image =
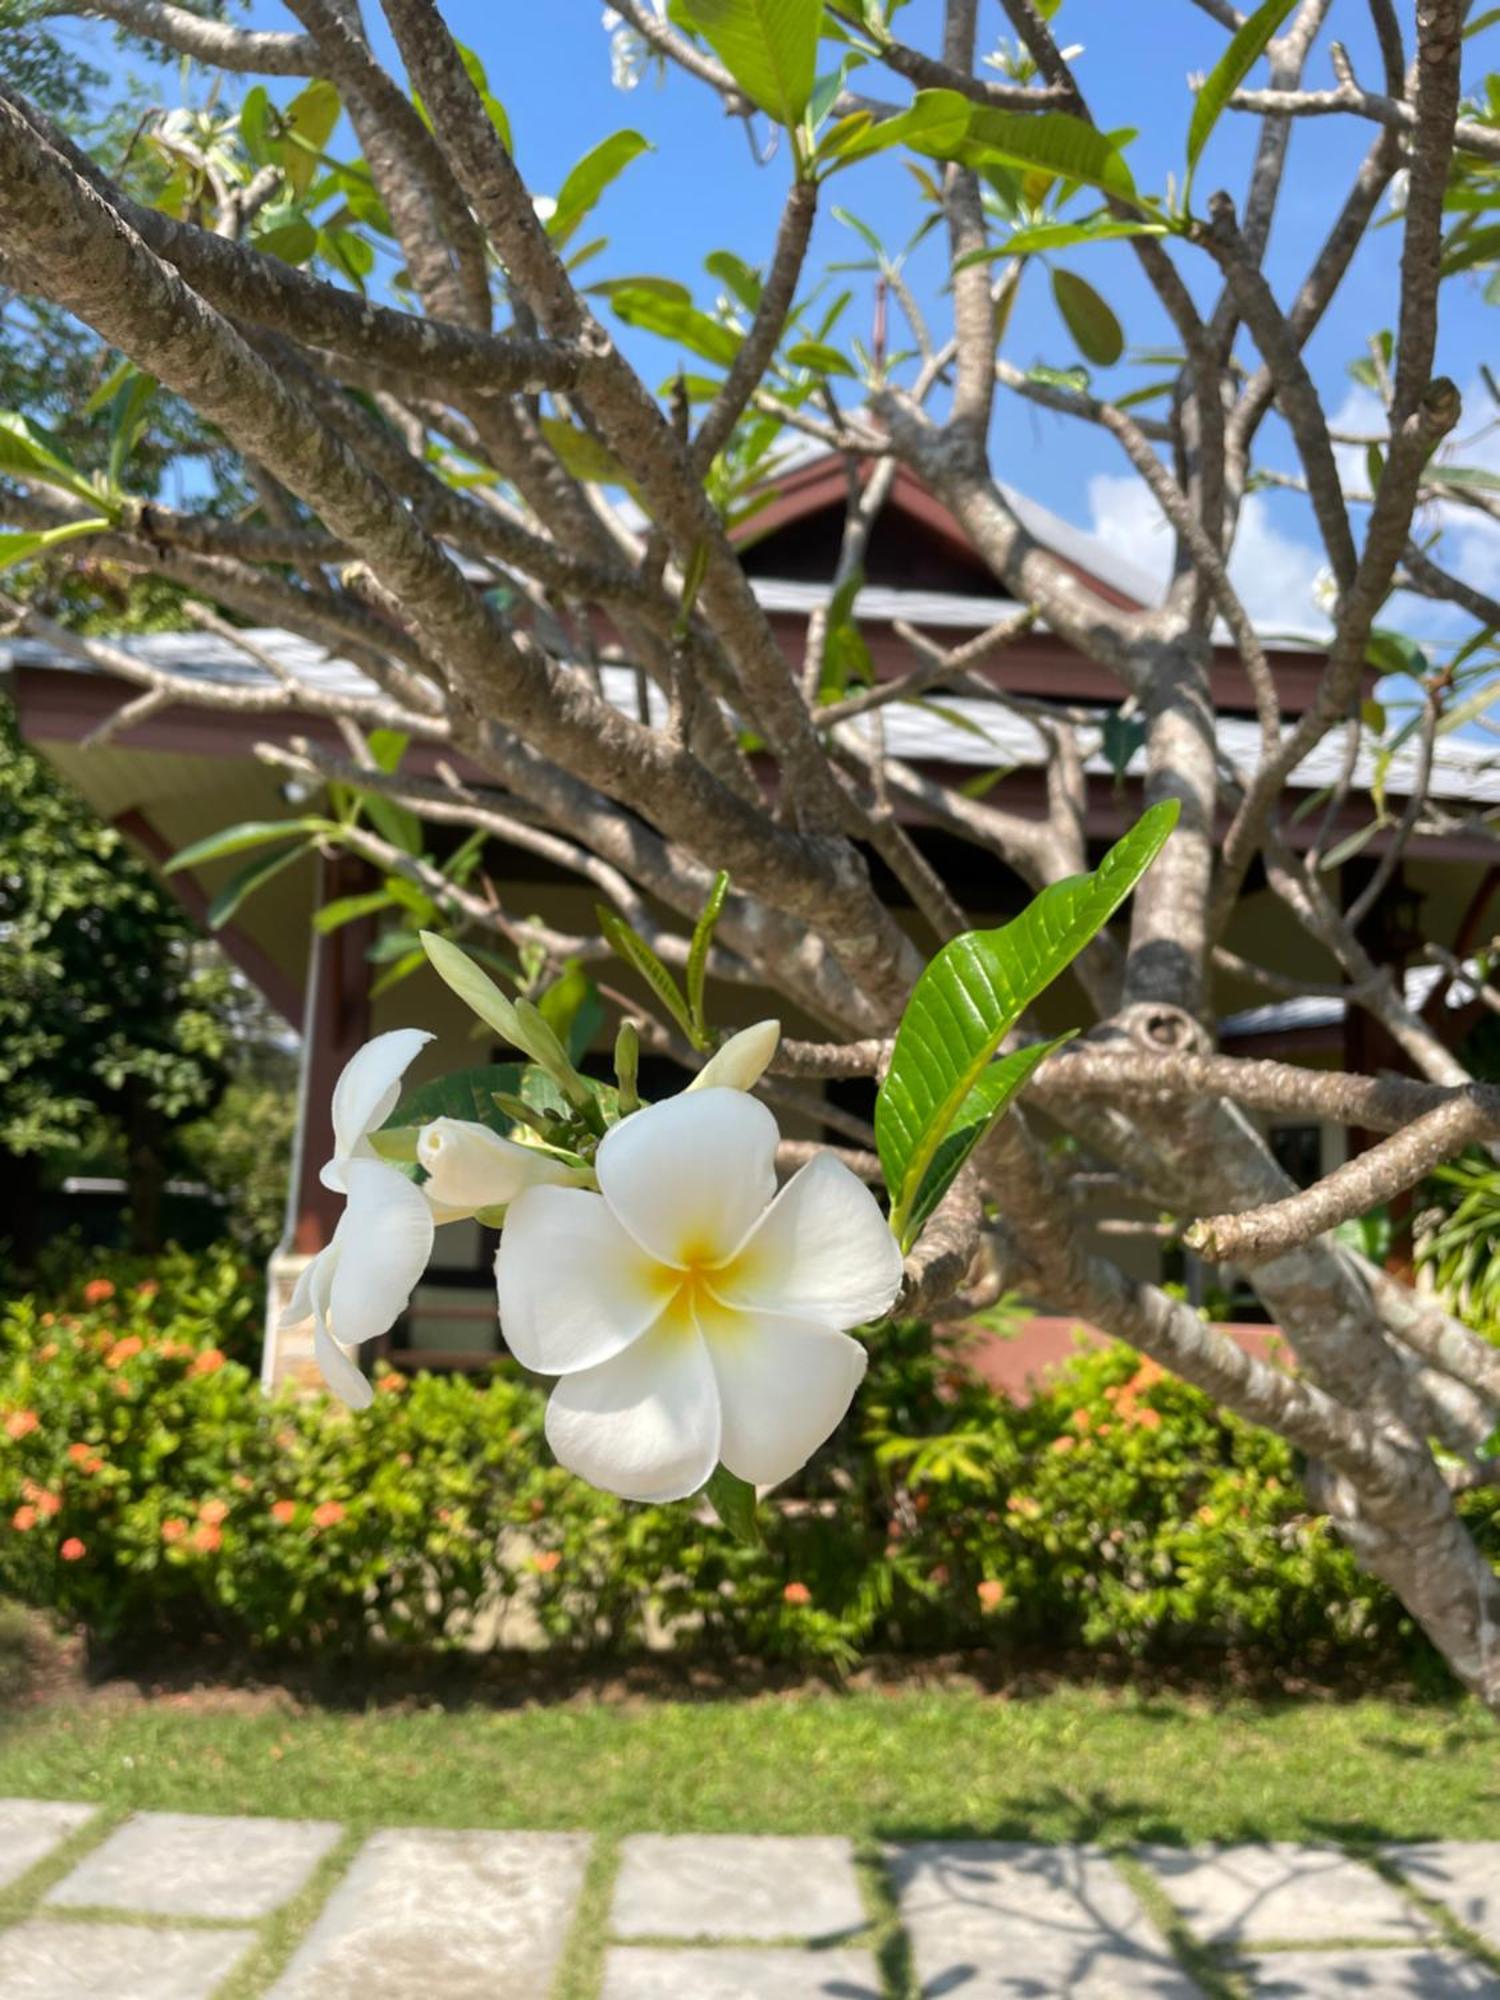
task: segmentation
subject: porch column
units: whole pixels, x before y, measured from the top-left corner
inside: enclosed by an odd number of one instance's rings
[[[262,1381],[268,1392],[288,1381],[312,1387],[320,1380],[313,1356],[313,1322],[284,1329],[279,1323],[303,1269],[331,1238],[342,1208],[342,1198],[322,1185],[318,1172],[333,1153],[331,1102],[334,1085],[345,1064],[371,1035],[370,970],[365,954],[376,933],[373,917],[349,923],[328,934],[312,932],[303,1017],[297,1116],[289,1181],[287,1218],[282,1240],[269,1262]],[[343,856],[319,857],[318,905],[371,888],[374,879],[364,864]]]

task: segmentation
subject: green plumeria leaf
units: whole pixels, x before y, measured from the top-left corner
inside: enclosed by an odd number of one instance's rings
[[[281,149],[281,163],[288,184],[298,196],[306,195],[320,164],[320,158],[338,122],[342,107],[337,87],[326,79],[314,79],[287,106],[284,116],[285,137]]]
[[[614,912],[602,905],[596,905],[596,914],[602,933],[618,955],[634,968],[696,1049],[706,1048],[707,1043],[696,1027],[691,1010],[673,976],[655,952],[637,932]]]
[[[1124,335],[1119,322],[1110,306],[1088,282],[1069,269],[1053,268],[1051,275],[1055,303],[1079,349],[1090,362],[1107,367],[1119,361],[1124,350]]]
[[[164,873],[171,874],[300,833],[314,835],[338,831],[332,823],[320,817],[267,822],[244,822],[205,837],[181,850],[165,864]]]
[[[814,88],[819,37],[823,18],[823,0],[674,0],[672,15],[701,34],[733,76],[740,89],[766,114],[789,129],[799,124],[807,110]]]
[[[307,850],[307,843],[298,842],[278,850],[257,856],[236,873],[213,897],[204,916],[209,931],[217,931],[230,921],[242,902],[253,892],[301,857]]]
[[[1093,872],[1050,885],[1011,923],[992,931],[967,933],[946,945],[927,967],[914,988],[896,1036],[890,1067],[877,1099],[875,1123],[877,1145],[892,1204],[892,1227],[905,1248],[914,1241],[918,1206],[927,1203],[927,1180],[941,1147],[961,1121],[970,1121],[984,1109],[983,1097],[972,1104],[970,1097],[1020,1016],[1105,925],[1152,862],[1178,819],[1178,802],[1165,801],[1149,809]]]
[[[1295,0],[1267,0],[1246,18],[1198,92],[1191,119],[1187,142],[1188,184],[1220,116],[1291,10]]]
[[[758,1517],[756,1488],[719,1465],[703,1490],[723,1526],[740,1542],[754,1548],[762,1548],[764,1540]]]
[[[517,1063],[480,1065],[452,1073],[416,1088],[390,1115],[385,1131],[415,1129],[443,1117],[479,1124],[505,1137],[512,1132],[515,1122],[496,1107],[495,1094],[518,1095],[523,1086],[523,1066]]]
[[[105,518],[97,517],[86,520],[66,523],[45,531],[0,531],[0,571],[73,540],[108,530],[113,524]]]
[[[549,235],[557,245],[566,243],[597,203],[609,185],[640,155],[651,150],[649,143],[641,134],[632,130],[622,130],[603,140],[582,157],[567,175],[557,196],[556,207],[546,226]]]
[[[940,1145],[915,1197],[908,1225],[910,1241],[914,1242],[973,1151],[1043,1061],[1072,1037],[1065,1035],[1050,1041],[1032,1044],[995,1060],[982,1071],[961,1105],[948,1133]]]
[[[530,1003],[512,1003],[464,950],[449,940],[425,930],[420,933],[420,944],[435,972],[470,1009],[509,1044],[521,1050],[550,1075],[571,1098],[581,1089],[581,1080],[575,1075],[555,1035]]]
[[[698,1046],[705,1046],[709,1039],[704,1009],[704,991],[708,958],[715,929],[726,900],[730,884],[729,873],[720,870],[716,877],[707,900],[693,932],[686,971],[687,1000],[691,1018],[701,1040]]]
[[[0,472],[57,488],[92,504],[99,505],[100,495],[91,480],[71,462],[51,434],[19,412],[0,410]]]

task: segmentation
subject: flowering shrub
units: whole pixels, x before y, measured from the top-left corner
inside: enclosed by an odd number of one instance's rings
[[[631,1651],[653,1634],[716,1653],[847,1664],[870,1651],[928,1652],[999,1645],[1157,1654],[1230,1644],[1282,1666],[1332,1651],[1388,1666],[1430,1657],[1395,1599],[1361,1573],[1325,1522],[1308,1511],[1285,1443],[1219,1414],[1205,1398],[1121,1348],[1079,1356],[1026,1408],[991,1392],[915,1322],[895,1322],[874,1340],[865,1394],[815,1465],[761,1509],[765,1547],[743,1546],[702,1507],[641,1506],[596,1493],[552,1462],[543,1437],[544,1394],[505,1369],[489,1380],[381,1375],[371,1409],[354,1419],[325,1399],[270,1400],[193,1315],[171,1324],[115,1296],[63,1315],[22,1299],[0,1315],[0,1592],[53,1610],[109,1645],[207,1633],[270,1652],[469,1642],[510,1606],[520,1633],[572,1651]],[[1471,1526],[1500,1555],[1500,1495],[1466,1500]]]

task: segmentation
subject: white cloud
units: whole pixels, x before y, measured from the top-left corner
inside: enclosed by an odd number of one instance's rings
[[[1314,596],[1314,584],[1323,563],[1318,549],[1281,531],[1263,497],[1252,493],[1242,505],[1230,576],[1254,624],[1268,633],[1320,634],[1327,631],[1327,621]],[[1092,533],[1113,551],[1164,585],[1170,573],[1173,540],[1167,522],[1143,482],[1131,474],[1095,474],[1087,484]]]

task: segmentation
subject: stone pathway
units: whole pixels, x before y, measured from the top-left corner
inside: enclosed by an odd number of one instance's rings
[[[840,1838],[639,1835],[610,1849],[582,1834],[384,1828],[360,1839],[335,1823],[139,1812],[119,1823],[87,1806],[0,1798],[0,2000],[548,2000],[566,1984],[567,2000],[1209,2000],[1500,2000],[1500,1842],[1393,1846],[1371,1860],[1328,1846],[1280,1844],[1119,1852],[1012,1842],[919,1841],[861,1854]]]

